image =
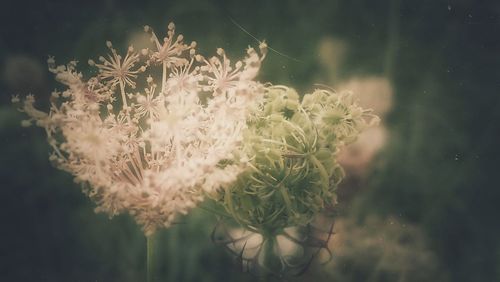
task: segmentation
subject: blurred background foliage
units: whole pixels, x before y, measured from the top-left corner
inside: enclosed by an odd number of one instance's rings
[[[40,107],[46,107],[50,90],[57,86],[45,67],[47,55],[54,55],[60,63],[73,59],[85,62],[104,53],[106,39],[123,48],[132,42],[140,47],[142,25],[149,24],[160,34],[172,20],[187,40],[197,40],[200,53],[209,54],[222,46],[232,58],[242,57],[246,46],[259,44],[234,23],[234,21],[284,55],[270,52],[261,71],[259,80],[293,86],[301,92],[312,91],[316,83],[339,89],[352,89],[366,105],[374,108],[383,118],[382,125],[341,156],[349,176],[341,188],[334,238],[329,244],[334,258],[325,264],[314,263],[303,277],[289,279],[293,281],[500,281],[500,240],[498,175],[500,124],[500,1],[426,0],[236,1],[119,1],[5,0],[0,5],[0,192],[1,206],[0,281],[143,281],[145,276],[145,240],[141,232],[127,215],[110,220],[103,214],[94,214],[92,204],[67,174],[52,167],[48,160],[48,148],[41,129],[19,127],[22,116],[10,104],[10,94],[37,94]],[[256,277],[240,272],[227,253],[209,240],[216,219],[202,210],[196,210],[174,227],[160,233],[157,247],[158,275],[169,281],[254,281]],[[87,69],[87,63],[81,63],[81,70]]]

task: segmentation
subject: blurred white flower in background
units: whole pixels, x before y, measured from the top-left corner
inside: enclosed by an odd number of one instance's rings
[[[330,248],[333,252],[333,257],[324,268],[326,276],[333,281],[447,281],[446,274],[442,269],[435,251],[430,247],[427,236],[419,226],[402,221],[399,217],[382,218],[371,215],[361,222],[354,216],[342,216],[337,218],[335,224],[335,235],[329,243]],[[328,259],[327,253],[321,255]]]
[[[319,65],[323,68],[327,76],[328,84],[334,85],[338,82],[339,78],[339,72],[345,59],[347,52],[348,44],[344,40],[328,36],[323,38],[322,38],[318,44],[317,50],[318,54],[318,61]]]
[[[391,82],[386,78],[382,76],[367,76],[363,77],[354,77],[342,82],[337,85],[336,89],[341,92],[344,91],[352,91],[354,96],[358,101],[359,105],[363,107],[368,107],[372,109],[373,113],[381,117],[386,115],[392,107],[393,103],[393,88]]]
[[[343,68],[344,59],[348,52],[349,43],[341,39],[330,37],[325,37],[318,42],[318,64],[323,67],[328,83],[335,86],[335,90],[340,93],[347,91],[352,93],[353,97],[361,107],[372,109],[374,114],[380,117],[381,121],[378,126],[372,127],[367,129],[359,135],[357,141],[351,144],[339,152],[338,160],[350,176],[364,176],[369,169],[376,154],[385,146],[388,136],[388,132],[384,122],[384,118],[391,109],[393,104],[393,87],[391,81],[387,78],[383,76],[370,75],[360,76],[352,76],[346,79],[341,79],[339,74]]]
[[[392,107],[393,90],[390,82],[386,77],[369,76],[367,77],[355,77],[341,84],[336,88],[340,91],[352,91],[354,97],[361,106],[371,108],[375,114],[381,118],[382,122],[377,126],[369,128],[359,135],[357,141],[350,145],[340,152],[339,157],[339,161],[349,174],[361,176],[365,174],[377,153],[385,146],[388,138],[388,132],[383,120],[386,115]]]

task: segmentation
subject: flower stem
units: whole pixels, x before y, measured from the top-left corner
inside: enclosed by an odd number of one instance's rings
[[[154,282],[154,240],[155,242],[154,234],[153,234],[146,237],[147,239],[147,282]]]
[[[272,237],[268,235],[270,237],[266,239],[265,240],[262,246],[263,255],[261,263],[265,270],[264,274],[259,281],[260,282],[266,282],[270,281],[270,277],[274,270],[274,242]]]

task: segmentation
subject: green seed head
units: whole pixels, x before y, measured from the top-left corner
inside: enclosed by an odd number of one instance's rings
[[[239,223],[248,229],[267,235],[277,235],[285,228],[293,226],[302,226],[311,222],[314,217],[326,207],[336,204],[336,186],[344,177],[343,171],[335,159],[338,147],[354,140],[357,136],[368,124],[365,119],[368,112],[358,107],[352,100],[350,94],[339,94],[326,90],[317,90],[310,94],[305,95],[301,103],[296,90],[283,86],[267,87],[264,100],[260,106],[256,108],[245,132],[243,150],[251,159],[249,167],[238,179],[234,185],[223,190],[219,198],[228,213]]]

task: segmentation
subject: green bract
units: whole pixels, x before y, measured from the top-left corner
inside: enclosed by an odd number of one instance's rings
[[[235,184],[221,190],[218,200],[233,219],[248,229],[261,234],[271,236],[281,233],[284,228],[309,224],[315,216],[325,208],[336,203],[336,187],[345,174],[336,160],[336,154],[340,147],[355,140],[360,132],[371,123],[376,122],[377,118],[355,104],[350,93],[336,93],[329,90],[317,90],[310,94],[306,94],[301,102],[296,91],[284,86],[272,86],[266,88],[264,100],[253,112],[244,135],[244,153],[250,157],[249,168],[239,176]]]

